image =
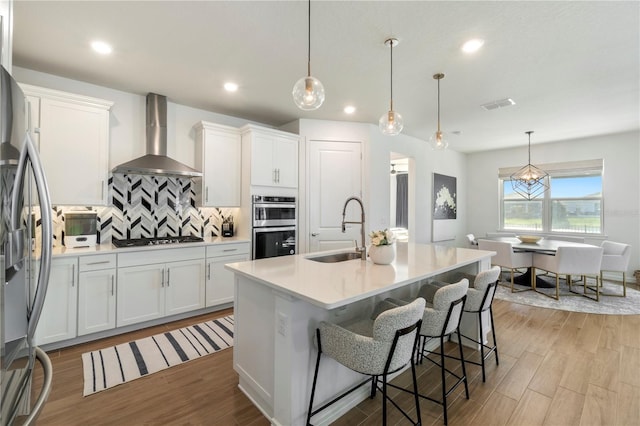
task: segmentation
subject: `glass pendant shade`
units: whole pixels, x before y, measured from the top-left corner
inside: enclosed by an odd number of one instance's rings
[[[510,176],[511,184],[514,191],[522,197],[528,200],[534,199],[544,194],[548,187],[546,183],[546,179],[548,175],[546,172],[531,164],[530,155],[530,136],[533,131],[529,131],[525,133],[529,135],[529,145],[528,149],[529,155],[529,163]]]
[[[404,123],[401,115],[393,110],[389,110],[388,112],[382,115],[379,121],[379,127],[382,133],[388,135],[394,136],[400,134],[403,128]]]
[[[309,75],[309,76],[301,78],[295,84],[292,91],[293,99],[298,108],[305,110],[314,110],[318,108],[323,104],[325,97],[325,92],[322,83],[317,79]]]
[[[429,142],[429,143],[434,150],[446,150],[449,144],[447,140],[445,138],[443,133],[439,130],[438,130],[430,137]]]

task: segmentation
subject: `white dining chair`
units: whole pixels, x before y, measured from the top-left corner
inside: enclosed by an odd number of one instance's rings
[[[495,251],[497,254],[492,257],[491,261],[492,265],[500,266],[501,268],[508,269],[510,273],[510,287],[512,293],[531,290],[531,288],[521,289],[514,289],[514,271],[524,268],[530,268],[532,265],[532,253],[528,252],[514,252],[512,244],[508,242],[479,239],[478,242],[478,247],[480,250]]]
[[[535,270],[540,269],[555,274],[555,297],[542,291],[537,288],[534,280],[532,283],[534,291],[546,296],[559,300],[560,294],[560,275],[565,275],[571,292],[575,293],[571,288],[571,275],[582,276],[583,286],[583,295],[599,302],[599,288],[600,270],[602,259],[603,249],[600,247],[584,247],[562,246],[557,249],[555,255],[536,253],[533,254],[533,266],[532,275],[535,276]],[[593,277],[596,282],[595,287],[587,286],[587,277]],[[586,291],[591,290],[595,292],[595,297],[590,297]]]
[[[608,241],[603,241],[601,245],[603,249],[603,254],[600,273],[600,281],[602,286],[603,272],[618,272],[622,274],[622,285],[623,287],[622,294],[606,293],[602,292],[601,295],[609,296],[626,297],[626,271],[630,262],[631,250],[631,246],[626,244]]]

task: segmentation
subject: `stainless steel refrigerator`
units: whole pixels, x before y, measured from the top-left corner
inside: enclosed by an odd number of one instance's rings
[[[0,67],[0,214],[0,342],[1,346],[0,393],[1,406],[0,415],[0,426],[13,424],[18,416],[22,424],[32,424],[39,414],[49,394],[52,372],[50,360],[45,353],[34,345],[34,335],[46,295],[51,261],[52,237],[51,204],[46,180],[37,149],[30,136],[31,126],[28,102],[19,86],[4,68]],[[31,381],[36,361],[41,362],[44,372],[43,387],[35,401],[31,403]]]

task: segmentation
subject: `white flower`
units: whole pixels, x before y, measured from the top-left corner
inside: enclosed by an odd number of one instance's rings
[[[374,246],[389,245],[394,244],[396,240],[395,236],[393,232],[387,229],[383,230],[375,231],[370,232],[371,244]]]

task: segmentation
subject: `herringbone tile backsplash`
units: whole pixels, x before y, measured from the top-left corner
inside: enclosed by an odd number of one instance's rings
[[[53,206],[54,245],[62,245],[64,228],[64,212],[72,210],[92,210],[97,211],[98,242],[107,244],[112,238],[147,238],[186,235],[204,236],[218,236],[223,218],[230,215],[237,216],[237,209],[200,208],[196,207],[194,187],[192,179],[160,176],[113,174],[109,181],[110,207],[80,206]]]

